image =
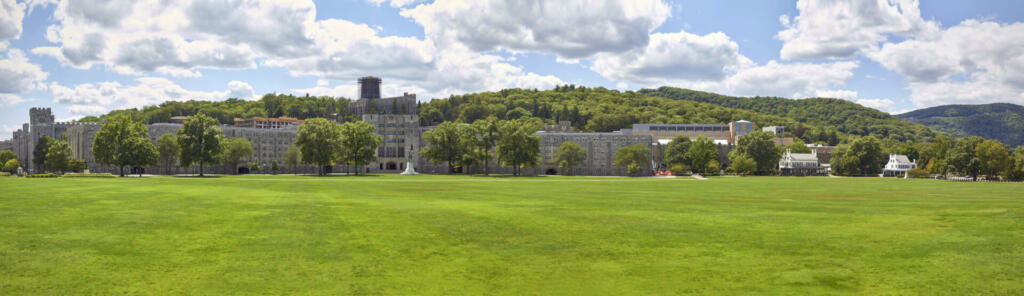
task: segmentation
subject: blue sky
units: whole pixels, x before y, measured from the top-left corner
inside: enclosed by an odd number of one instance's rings
[[[375,75],[384,78],[386,96],[414,92],[420,100],[513,87],[544,89],[566,83],[629,90],[668,85],[742,96],[837,97],[893,113],[937,105],[1001,102],[1024,103],[1024,2],[1018,1],[703,1],[623,0],[504,1],[341,0],[337,1],[180,1],[0,0],[0,139],[5,139],[28,118],[28,107],[52,107],[58,119],[67,120],[171,100],[240,98],[255,99],[269,92],[353,97],[358,76]]]

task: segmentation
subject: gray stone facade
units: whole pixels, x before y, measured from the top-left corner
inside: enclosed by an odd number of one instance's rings
[[[697,136],[702,135],[718,140],[719,160],[724,165],[727,160],[726,155],[737,138],[753,130],[753,122],[738,121],[727,124],[636,124],[631,128],[616,132],[594,133],[573,132],[568,122],[545,126],[543,131],[537,132],[540,137],[540,162],[537,167],[521,169],[522,174],[562,174],[556,162],[558,146],[565,142],[575,142],[588,151],[586,161],[571,173],[577,175],[626,175],[625,168],[614,166],[614,159],[618,148],[639,143],[652,150],[652,159],[642,171],[649,176],[663,153],[663,146],[655,141],[670,139],[677,135]],[[400,173],[406,169],[407,157],[411,157],[417,171],[427,173],[447,173],[447,163],[433,164],[419,157],[419,150],[426,145],[422,133],[433,128],[420,126],[415,93],[398,97],[380,98],[380,79],[375,77],[360,78],[361,98],[349,104],[349,115],[358,115],[360,119],[375,126],[375,132],[383,138],[377,152],[378,160],[361,169],[339,164],[330,170],[335,173],[346,173],[357,169],[363,172],[380,173]],[[117,168],[99,165],[92,153],[92,145],[101,124],[92,123],[56,123],[50,108],[30,108],[30,122],[14,133],[11,140],[0,142],[0,149],[13,149],[24,167],[30,171],[35,169],[31,163],[34,144],[42,135],[58,139],[65,133],[75,157],[84,159],[91,172],[116,172]],[[277,161],[280,173],[288,172],[284,167],[286,150],[296,141],[298,128],[293,125],[253,125],[249,127],[219,125],[226,138],[247,138],[253,145],[253,157],[237,167],[215,165],[208,167],[208,172],[225,174],[236,173],[242,169],[247,170],[252,159],[259,159],[263,172],[268,172],[272,163]],[[173,117],[174,123],[156,123],[147,125],[150,140],[155,144],[160,136],[177,132],[182,126],[180,117]],[[147,173],[171,174],[192,173],[195,169],[184,169],[175,164],[168,168],[161,164],[149,169]],[[487,171],[497,174],[511,174],[512,168],[502,166],[492,159]],[[308,173],[317,171],[313,166],[303,165],[296,172]],[[485,168],[479,166],[463,168],[466,172],[479,173]]]
[[[623,133],[638,135],[649,135],[655,140],[670,140],[680,135],[685,136],[693,140],[700,136],[703,136],[715,140],[719,140],[726,141],[731,144],[735,144],[739,138],[753,131],[755,125],[750,121],[741,120],[723,124],[635,124],[630,128],[619,130]]]
[[[360,99],[349,103],[349,113],[357,115],[366,114],[417,114],[416,94],[407,94],[397,97],[366,99]]]
[[[377,161],[371,164],[365,169],[369,172],[399,173],[405,170],[407,159],[407,153],[413,152],[413,162],[417,162],[420,147],[421,131],[419,125],[419,115],[401,114],[363,114],[361,117],[362,121],[375,125],[375,133],[381,136],[382,140],[377,152]]]
[[[67,122],[56,122],[50,108],[30,108],[30,122],[23,124],[22,128],[14,132],[11,140],[9,146],[16,154],[21,165],[26,171],[33,172],[39,170],[32,162],[34,156],[33,151],[38,140],[44,136],[53,138],[59,140],[67,133],[68,129],[77,126],[86,124],[87,123]]]
[[[643,144],[649,151],[652,147],[652,137],[648,135],[634,135],[630,133],[614,132],[593,133],[573,132],[537,132],[541,137],[541,145],[540,150],[541,162],[539,168],[543,174],[566,174],[566,172],[560,172],[556,160],[558,147],[565,142],[573,142],[578,144],[587,151],[587,157],[583,164],[573,170],[572,174],[577,175],[608,176],[619,176],[626,175],[626,168],[614,166],[615,155],[619,148],[635,144]],[[651,163],[647,163],[641,171],[641,175],[651,175],[652,168]]]

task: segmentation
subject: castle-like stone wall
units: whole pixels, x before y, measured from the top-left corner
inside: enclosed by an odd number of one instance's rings
[[[614,165],[615,156],[619,148],[636,144],[641,144],[650,150],[652,146],[652,137],[648,135],[634,135],[630,133],[615,132],[595,133],[573,132],[537,132],[541,137],[541,143],[540,152],[542,161],[540,167],[545,174],[564,174],[568,172],[559,172],[557,160],[557,149],[562,143],[571,142],[578,144],[587,151],[586,161],[578,167],[573,169],[572,174],[579,175],[610,176],[619,176],[627,174],[626,169]],[[643,175],[651,175],[651,164],[647,162],[641,170]]]
[[[402,96],[386,98],[360,99],[349,103],[349,113],[354,115],[371,114],[404,114],[413,115],[417,114],[416,94],[409,94],[407,93]]]

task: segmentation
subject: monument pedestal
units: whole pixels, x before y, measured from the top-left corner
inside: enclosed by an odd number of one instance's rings
[[[400,174],[402,175],[418,175],[418,173],[414,171],[413,165],[411,161],[407,162],[405,171]]]

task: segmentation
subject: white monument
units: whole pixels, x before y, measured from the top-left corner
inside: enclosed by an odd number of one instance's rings
[[[414,167],[412,159],[412,153],[413,147],[411,145],[407,151],[407,156],[406,154],[407,161],[405,171],[400,174],[403,175],[415,175],[419,174],[414,170]]]

